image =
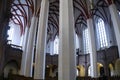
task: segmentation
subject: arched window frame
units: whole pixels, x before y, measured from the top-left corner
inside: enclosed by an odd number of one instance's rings
[[[84,54],[90,53],[89,52],[90,50],[89,45],[90,43],[89,42],[88,29],[87,27],[83,29],[83,42],[84,48],[83,46],[84,50]]]
[[[105,24],[102,18],[97,18],[96,25],[96,29],[97,41],[98,41],[97,46],[99,46],[100,49],[104,49],[104,48],[108,47],[107,33],[106,32]]]

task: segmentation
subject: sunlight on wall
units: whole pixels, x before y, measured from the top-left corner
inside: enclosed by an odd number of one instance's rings
[[[100,63],[97,63],[98,75],[99,77],[100,75],[100,68],[104,66]],[[89,66],[88,69],[88,76],[91,76],[91,66]]]
[[[82,77],[85,76],[85,68],[81,65],[80,65],[76,67],[78,68],[76,69],[79,69],[77,75]]]
[[[98,76],[100,76],[100,68],[104,66],[100,63],[97,63],[98,72]]]
[[[114,76],[114,69],[112,64],[109,64],[109,65],[111,76]]]

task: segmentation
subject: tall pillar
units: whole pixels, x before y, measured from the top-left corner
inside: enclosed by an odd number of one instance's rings
[[[118,47],[119,55],[120,58],[120,21],[118,12],[116,8],[115,4],[111,4],[109,7],[110,12],[112,21],[113,23],[114,28],[115,32],[114,30],[115,34]]]
[[[26,69],[25,71],[26,63],[26,53],[27,41],[28,37],[29,29],[28,27],[25,28],[25,32],[23,36],[22,51],[23,50],[21,63],[20,75],[25,75],[25,73]]]
[[[93,22],[91,18],[87,19],[88,33],[90,41],[89,40],[90,44],[89,46],[90,50],[90,58],[91,72],[91,77],[98,77],[97,74],[97,57],[96,52],[95,39],[94,31],[93,26]]]
[[[37,39],[36,50],[35,63],[34,78],[35,79],[45,79],[45,59],[46,53],[45,55],[46,51],[46,40],[47,36],[46,38],[47,34],[47,27],[48,19],[49,5],[49,0],[42,0],[41,4],[41,8],[39,21],[38,32]]]
[[[37,19],[39,19],[35,16],[33,16],[31,22],[31,24],[28,37],[27,42],[26,54],[27,56],[26,57],[27,61],[26,59],[26,64],[25,64],[26,66],[25,69],[26,67],[25,71],[26,69],[25,76],[30,77],[32,77],[33,61],[34,51],[35,37],[37,25]]]
[[[60,0],[60,20],[59,35],[59,54],[60,52],[59,57],[59,67],[58,76],[58,80],[75,80],[76,78],[76,59],[74,58],[76,58],[75,54],[76,56],[75,51],[75,36],[74,23],[73,8],[73,0]]]

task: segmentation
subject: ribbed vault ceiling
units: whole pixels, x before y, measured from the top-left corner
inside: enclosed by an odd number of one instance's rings
[[[75,27],[75,30],[78,35],[82,34],[81,33],[81,31],[84,25],[86,28],[86,19],[92,16],[94,19],[94,20],[98,18],[98,17],[102,18],[105,22],[111,23],[110,15],[108,7],[108,5],[112,3],[112,0],[73,0],[74,10]],[[40,7],[41,0],[15,0],[13,4],[12,2],[12,7],[11,11],[13,16],[11,19],[11,21],[12,21],[16,24],[20,25],[21,30],[21,34],[22,32],[23,34],[25,27],[30,27],[31,21],[30,21],[32,16],[35,15],[39,17]],[[54,41],[55,36],[58,35],[59,31],[59,0],[50,0],[49,10],[48,25],[47,34],[48,32],[48,40],[53,39]],[[120,10],[120,0],[114,0],[114,1],[117,6],[118,10]],[[90,9],[89,11],[89,7],[92,7],[87,5],[89,4],[92,4],[93,9]]]

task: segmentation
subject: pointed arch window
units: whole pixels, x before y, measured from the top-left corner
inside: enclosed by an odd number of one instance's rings
[[[106,32],[104,22],[100,17],[97,22],[96,31],[97,29],[97,39],[99,40],[100,48],[104,48],[108,46],[108,44]]]
[[[90,50],[89,47],[89,39],[88,32],[88,28],[85,28],[83,31],[83,39],[84,51],[85,55],[87,52],[88,54]]]

